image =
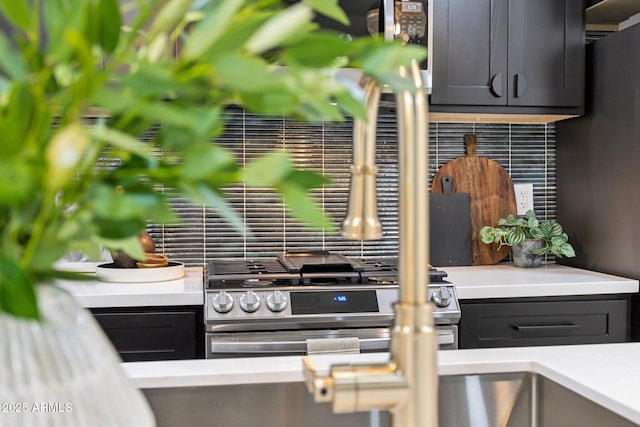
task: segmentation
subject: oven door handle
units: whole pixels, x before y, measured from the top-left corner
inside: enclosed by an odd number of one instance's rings
[[[284,354],[288,353],[303,354],[307,354],[307,345],[306,341],[295,340],[291,341],[248,341],[244,342],[234,341],[217,341],[211,338],[210,345],[212,353],[227,354],[233,353],[238,354],[266,354],[271,353]],[[390,338],[359,338],[360,350],[373,351],[384,351],[389,349]]]
[[[436,331],[438,332],[437,341],[439,346],[446,345],[451,345],[456,344],[456,334],[453,330],[445,329],[444,329]]]
[[[307,345],[306,341],[297,340],[285,341],[221,341],[211,338],[210,341],[210,349],[213,354],[267,354],[271,353],[278,354],[307,354]],[[388,351],[390,347],[390,337],[382,337],[380,338],[359,338],[360,351]],[[437,340],[439,345],[450,345],[455,344],[455,332],[445,329],[443,330],[438,330]]]

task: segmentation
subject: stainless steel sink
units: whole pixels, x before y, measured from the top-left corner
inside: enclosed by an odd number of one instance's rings
[[[544,377],[528,373],[501,373],[495,374],[441,376],[439,384],[439,414],[441,427],[547,427],[632,426],[637,425]],[[156,416],[158,427],[172,426],[297,427],[333,426],[338,427],[378,427],[391,425],[389,413],[384,411],[350,414],[332,414],[330,404],[316,404],[302,383],[276,383],[223,386],[150,389],[143,390]]]

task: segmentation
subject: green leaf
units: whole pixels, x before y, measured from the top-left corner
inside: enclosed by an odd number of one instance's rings
[[[68,247],[70,251],[76,250],[81,252],[87,256],[90,260],[95,261],[99,261],[101,256],[102,248],[101,246],[93,241],[94,240],[93,236],[86,236],[92,238],[89,240],[73,240],[68,243]]]
[[[39,179],[38,167],[23,161],[15,161],[15,159],[8,159],[0,158],[0,205],[11,205],[16,206],[25,201],[29,200],[38,183]]]
[[[546,254],[550,251],[553,251],[553,247],[547,245],[543,247],[538,249],[534,249],[530,250],[530,253],[534,255],[542,255]]]
[[[132,185],[128,187],[118,186],[114,187],[102,183],[96,185],[94,198],[94,211],[101,220],[113,221],[116,227],[119,220],[123,222],[123,230],[114,230],[113,233],[119,235],[127,235],[131,232],[126,221],[135,220],[143,220],[147,218],[160,222],[171,222],[176,220],[175,214],[167,205],[166,196],[158,193],[148,186],[143,184]],[[101,236],[111,236],[108,231],[101,232]]]
[[[67,86],[71,87],[74,94],[83,93],[82,101],[74,96],[72,102],[67,104],[67,108],[83,108],[88,96],[90,96],[102,82],[95,52],[90,40],[84,34],[79,32],[74,29],[69,29],[64,32],[64,41],[71,47],[74,61],[66,72],[71,75],[65,76],[56,75],[57,81],[61,86]],[[63,67],[54,67],[54,72],[59,69],[64,70],[66,64],[57,64]],[[59,77],[66,77],[66,82],[65,79]]]
[[[200,179],[222,170],[232,170],[236,164],[235,159],[231,152],[217,145],[207,142],[203,142],[190,147],[184,156],[182,171],[182,176],[190,180]]]
[[[33,283],[25,271],[13,260],[1,254],[0,255],[0,311],[4,311],[15,316],[30,319],[40,319],[37,303],[37,299]]]
[[[340,92],[335,95],[335,98],[339,106],[348,113],[352,117],[361,119],[366,120],[366,108],[363,102],[357,98],[351,93],[347,91],[343,91],[345,92]]]
[[[534,228],[536,229],[531,229],[529,232],[531,236],[531,238],[545,240],[549,238],[549,235],[547,231],[543,228]]]
[[[96,243],[112,251],[119,249],[123,250],[127,254],[134,259],[144,259],[144,251],[138,236],[137,234],[126,238],[118,239],[111,239],[98,236],[95,239]]]
[[[185,14],[189,9],[193,0],[170,0],[163,5],[154,19],[148,34],[148,38],[153,39],[157,35],[164,32],[168,33],[172,31],[176,26],[184,17]]]
[[[215,68],[215,78],[222,87],[232,90],[236,90],[245,93],[260,93],[274,91],[274,89],[285,90],[283,86],[282,79],[274,73],[273,67],[269,66],[267,62],[260,58],[246,56],[241,54],[232,53],[227,55],[223,55],[217,58],[214,64]]]
[[[86,4],[87,8],[86,33],[91,43],[99,46],[107,53],[112,53],[117,46],[120,34],[121,19],[119,7],[117,0],[93,0]]]
[[[242,104],[251,111],[267,115],[291,115],[298,103],[298,99],[296,95],[285,92],[273,92],[269,92],[254,94],[244,94],[242,97]]]
[[[0,0],[0,8],[9,21],[18,27],[25,31],[29,31],[30,27],[30,17],[31,13],[29,9],[29,4],[27,0]]]
[[[562,234],[558,236],[552,236],[551,239],[551,244],[554,246],[560,246],[567,242],[568,241],[568,237],[565,233]]]
[[[350,49],[349,42],[340,38],[337,34],[325,32],[306,35],[294,43],[287,46],[282,55],[284,62],[290,61],[305,66],[316,67],[325,66],[332,63],[338,57],[346,55]]]
[[[519,226],[517,227],[525,228],[529,227],[528,220],[518,217],[513,217],[512,225]]]
[[[184,90],[186,86],[173,77],[173,71],[170,67],[159,64],[152,64],[144,62],[137,65],[135,72],[125,74],[118,79],[118,84],[125,86],[127,91],[138,96],[150,96],[161,97],[175,90]]]
[[[242,177],[248,186],[258,186],[273,185],[282,181],[286,176],[290,174],[292,167],[287,155],[283,152],[273,151],[254,160],[247,165],[243,172]]]
[[[92,137],[96,139],[113,145],[127,151],[152,161],[155,163],[155,158],[148,147],[144,143],[128,134],[103,126],[92,127],[87,129],[87,133]]]
[[[286,182],[277,186],[278,191],[282,194],[288,209],[295,218],[309,226],[321,229],[327,229],[330,231],[335,231],[335,226],[325,214],[316,201],[311,198],[307,191],[293,182]]]
[[[33,129],[33,123],[35,118],[36,100],[27,83],[18,82],[12,86],[9,95],[8,106],[5,116],[0,115],[0,135],[4,135],[0,148],[0,155],[3,158],[10,158],[25,149],[25,143],[29,138],[30,131]]]
[[[249,234],[240,216],[236,213],[228,202],[224,198],[222,194],[203,184],[198,184],[184,182],[180,184],[179,191],[196,203],[201,203],[214,210],[230,225],[241,234]]]
[[[337,0],[302,0],[307,4],[313,8],[313,9],[322,14],[333,19],[338,22],[344,25],[349,25],[349,20],[343,9],[339,5]]]
[[[553,220],[551,220],[546,222],[547,230],[548,230],[550,235],[558,235],[563,233],[563,229],[561,225],[557,222]]]
[[[295,169],[286,177],[286,181],[295,183],[299,186],[304,189],[310,189],[319,187],[323,185],[331,184],[331,179],[328,177],[316,172],[309,170],[303,170]]]
[[[2,32],[0,32],[0,68],[12,79],[17,82],[25,82],[28,80],[29,70],[23,59],[14,49],[8,41],[6,35]]]
[[[297,3],[278,13],[259,28],[250,38],[245,44],[245,49],[254,54],[260,54],[278,46],[289,38],[293,36],[303,28],[312,20],[313,14],[312,10],[306,5],[302,3]]]
[[[65,32],[72,29],[77,32],[82,32],[86,25],[87,14],[85,10],[72,1],[68,0],[48,0],[43,3],[44,11],[43,16],[48,38],[47,51],[53,61],[64,61],[70,56],[72,49],[65,40]]]
[[[511,246],[515,245],[524,241],[526,237],[524,231],[520,229],[516,228],[512,228],[508,230],[506,238],[507,243]]]
[[[96,106],[104,107],[114,115],[120,113],[127,111],[128,99],[122,95],[120,91],[106,85],[98,88],[92,100]]]
[[[119,240],[128,238],[133,236],[137,236],[145,227],[145,220],[140,218],[120,219],[102,218],[98,217],[93,221],[99,237],[111,240]]]
[[[576,256],[575,252],[572,246],[568,243],[564,243],[563,245],[562,243],[560,251],[563,256],[571,258]]]
[[[248,40],[255,32],[261,26],[273,15],[272,12],[256,11],[249,14],[243,14],[237,17],[233,20],[233,25],[229,26],[216,42],[205,52],[198,59],[214,61],[217,56],[227,54],[233,52],[241,52],[244,41]]]
[[[190,107],[175,105],[161,101],[157,102],[146,102],[142,100],[138,100],[130,99],[130,108],[136,110],[141,116],[149,119],[153,119],[189,129],[199,128],[199,107]]]
[[[493,227],[489,226],[483,226],[479,231],[479,235],[482,242],[486,244],[490,244],[494,242],[495,240],[494,231]]]
[[[235,0],[233,1],[216,1],[212,3],[204,20],[198,23],[190,34],[184,46],[183,54],[186,59],[195,59],[199,58],[207,51],[221,38],[228,26],[234,23],[232,19],[244,4],[244,0]]]
[[[353,61],[352,65],[360,68],[368,74],[373,76],[384,83],[389,83],[392,87],[397,89],[397,81],[390,81],[389,76],[398,76],[398,66],[403,65],[408,66],[413,59],[420,61],[426,57],[426,49],[410,45],[403,45],[398,42],[390,43],[386,43],[380,40],[375,45],[368,41],[366,50],[360,57]],[[365,43],[363,40],[357,43]],[[377,48],[372,49],[373,45]],[[405,85],[407,83],[403,80]]]
[[[500,226],[512,226],[516,224],[516,217],[511,214],[506,217],[502,217],[498,219],[497,224]]]
[[[99,0],[98,8],[100,15],[100,27],[99,38],[100,44],[105,52],[110,54],[114,51],[118,44],[120,35],[121,21],[120,9],[119,7],[118,0]]]
[[[65,255],[67,252],[66,242],[55,238],[55,234],[56,230],[49,228],[38,245],[30,262],[29,267],[37,271],[44,271],[49,270],[54,263]]]

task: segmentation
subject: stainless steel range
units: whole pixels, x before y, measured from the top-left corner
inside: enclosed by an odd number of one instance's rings
[[[269,355],[303,355],[318,347],[309,346],[323,341],[335,346],[335,351],[351,351],[372,352],[389,351],[390,329],[393,322],[393,303],[398,300],[397,258],[371,259],[349,258],[324,251],[286,253],[275,258],[259,259],[217,259],[209,262],[205,307],[207,358],[264,356]],[[458,340],[457,325],[460,319],[460,309],[454,285],[445,280],[446,272],[430,269],[429,299],[434,303],[434,319],[437,327],[440,349],[456,349]],[[327,352],[333,352],[329,345]]]

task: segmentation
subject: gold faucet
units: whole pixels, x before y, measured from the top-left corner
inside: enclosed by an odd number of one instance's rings
[[[367,76],[362,77],[360,84],[364,89],[367,118],[366,123],[359,119],[354,119],[353,136],[353,163],[351,167],[350,195],[347,214],[341,225],[341,233],[343,237],[355,240],[373,240],[382,237],[382,229],[377,212],[376,176],[378,169],[375,163],[376,139],[376,129],[378,110],[381,88],[374,80]]]
[[[427,102],[418,65],[415,61],[409,68],[400,68],[400,74],[411,81],[413,89],[396,94],[399,148],[399,250],[398,259],[399,281],[399,301],[394,304],[395,320],[391,335],[390,361],[385,364],[361,365],[333,365],[327,377],[318,377],[309,359],[303,358],[305,381],[316,402],[331,402],[334,413],[342,413],[380,409],[390,410],[394,427],[438,427],[437,333],[434,326],[432,306],[427,300],[428,271],[425,266],[429,258],[428,211],[428,129]],[[360,154],[354,153],[354,164],[351,191],[359,198],[350,203],[351,220],[343,222],[343,235],[363,239],[368,232],[361,226],[348,228],[349,234],[344,229],[344,224],[364,223],[365,207],[372,203],[364,199],[364,195],[373,192],[359,175],[357,165],[365,165],[360,174],[372,174],[375,183],[375,166],[361,160]],[[375,145],[375,130],[380,89],[367,91],[371,81],[366,81],[368,123],[364,132],[358,122],[354,122],[354,150],[371,154],[376,149],[366,145]],[[372,216],[370,209],[366,215]]]

